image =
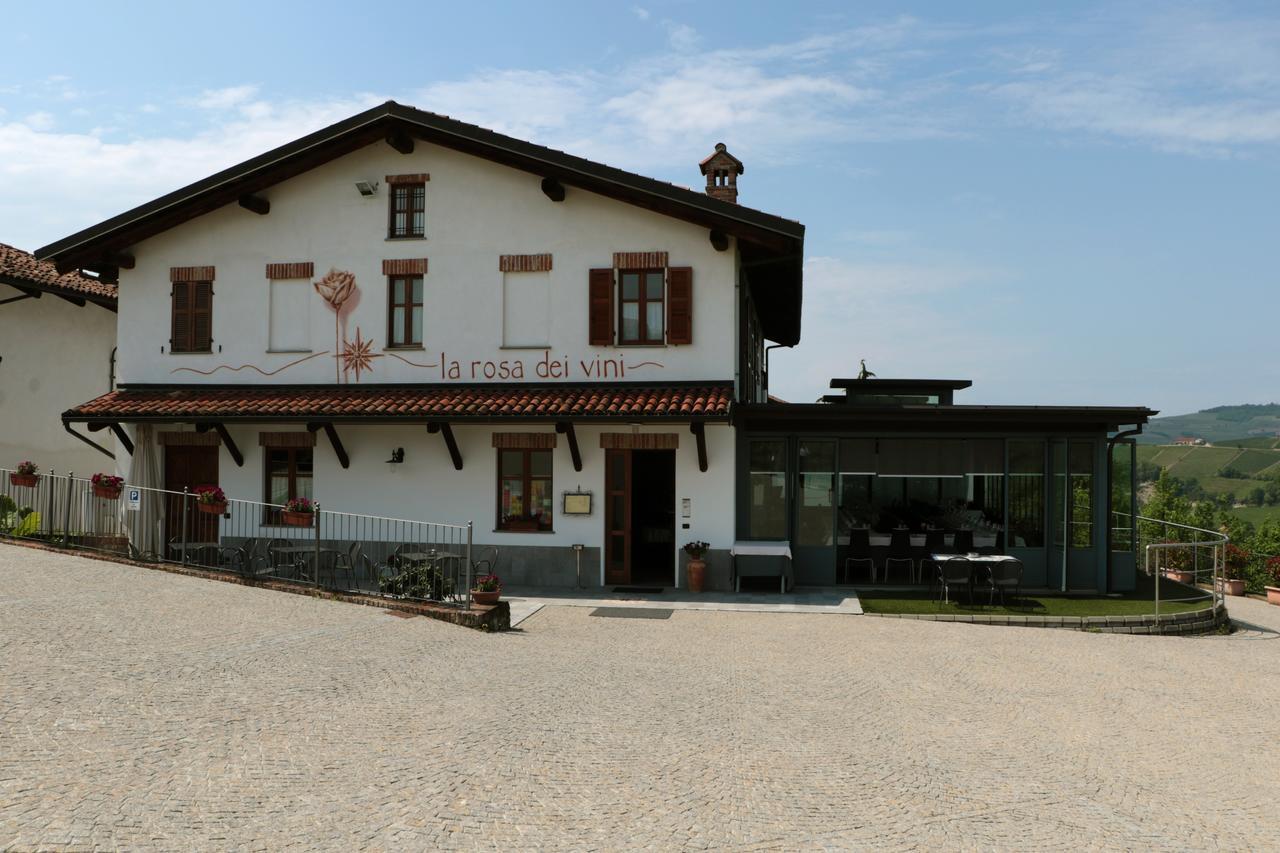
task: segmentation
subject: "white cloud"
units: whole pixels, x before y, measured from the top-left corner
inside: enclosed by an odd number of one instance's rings
[[[663,25],[667,32],[668,42],[673,50],[682,53],[686,53],[697,48],[701,40],[700,36],[694,28],[688,25],[666,20]]]
[[[259,87],[255,85],[241,85],[203,91],[194,101],[195,105],[205,110],[226,110],[242,106],[253,99],[257,93]]]
[[[419,90],[412,100],[416,106],[518,137],[545,140],[549,131],[557,131],[584,119],[595,91],[603,83],[590,74],[513,70],[490,70],[463,80],[436,83]]]
[[[23,120],[26,126],[36,131],[47,131],[52,129],[56,123],[55,117],[50,113],[46,111],[42,111],[28,114]]]
[[[647,21],[650,17],[650,12],[646,9],[638,6],[634,6],[630,9],[636,18],[642,21]]]

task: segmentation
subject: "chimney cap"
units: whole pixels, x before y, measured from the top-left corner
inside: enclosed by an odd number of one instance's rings
[[[717,142],[713,153],[702,160],[699,165],[701,173],[705,175],[712,169],[724,170],[728,169],[739,175],[744,173],[743,163],[727,151],[727,146],[722,142]]]

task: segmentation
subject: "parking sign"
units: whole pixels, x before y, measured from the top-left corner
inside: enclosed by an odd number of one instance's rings
[[[134,488],[128,490],[126,505],[126,509],[130,511],[136,511],[140,509],[140,504],[141,494],[140,489]]]

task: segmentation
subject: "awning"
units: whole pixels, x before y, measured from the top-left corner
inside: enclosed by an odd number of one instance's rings
[[[410,385],[241,387],[229,386],[152,386],[118,389],[67,411],[61,416],[66,423],[322,421],[332,423],[400,423],[433,420],[457,423],[515,421],[533,422],[584,421],[728,421],[733,397],[732,385],[702,383],[651,385],[617,383],[609,385],[514,386],[510,385],[454,386],[414,386]]]

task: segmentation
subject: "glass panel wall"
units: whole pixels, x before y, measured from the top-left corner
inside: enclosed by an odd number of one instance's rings
[[[787,443],[785,439],[754,439],[749,441],[748,480],[748,538],[764,540],[782,540],[788,537],[786,513],[786,455]]]
[[[1093,547],[1094,465],[1095,443],[1085,441],[1073,441],[1069,443],[1068,459],[1070,479],[1071,533],[1071,546],[1077,548]]]
[[[836,469],[836,441],[801,440],[798,447],[798,484],[797,529],[796,544],[811,546],[831,546],[834,542],[833,493]]]
[[[1112,516],[1112,550],[1116,552],[1133,552],[1135,545],[1134,531],[1136,508],[1134,499],[1133,480],[1135,446],[1132,442],[1125,441],[1117,444],[1112,448],[1111,473]]]
[[[1041,440],[1009,440],[1008,445],[1009,471],[1009,546],[1023,548],[1039,548],[1045,545],[1045,442]]]

